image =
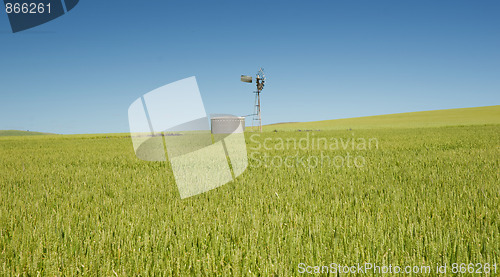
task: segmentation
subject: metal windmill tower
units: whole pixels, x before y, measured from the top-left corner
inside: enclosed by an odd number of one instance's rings
[[[261,108],[261,104],[260,95],[264,87],[265,83],[265,79],[264,69],[260,68],[256,75],[256,85],[257,89],[255,92],[254,90],[255,96],[254,113],[251,115],[253,116],[252,121],[252,130],[254,125],[256,123],[257,123],[259,128],[259,131],[262,132],[262,125]],[[252,83],[252,78],[251,76],[241,75],[241,81],[243,82]]]

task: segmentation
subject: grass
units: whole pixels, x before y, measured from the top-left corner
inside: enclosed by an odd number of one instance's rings
[[[261,134],[247,133],[247,147],[250,157],[248,169],[234,181],[201,195],[181,200],[168,162],[143,162],[135,157],[130,139],[123,134],[111,135],[6,137],[0,139],[0,275],[67,275],[122,276],[159,274],[173,276],[200,275],[238,276],[245,275],[298,276],[300,262],[309,265],[350,265],[367,262],[383,265],[416,266],[431,265],[434,273],[436,264],[466,263],[500,264],[500,174],[498,170],[500,153],[500,125],[490,125],[411,128],[382,128],[350,131],[334,130],[315,132],[269,132]],[[322,155],[333,157],[363,157],[365,164],[360,167],[326,163],[310,166],[306,160]],[[280,141],[299,141],[308,138],[329,139],[328,150],[321,147],[279,147]],[[360,142],[361,138],[378,140],[378,145],[365,150],[357,144],[330,148],[334,140]],[[285,157],[293,157],[290,166],[278,165]]]
[[[277,124],[267,125],[263,127],[265,131],[279,130],[277,131],[314,130],[334,130],[357,129],[403,128],[415,128],[472,125],[500,124],[500,105],[482,107],[441,110],[392,114],[375,116],[341,119],[311,122],[301,122]]]

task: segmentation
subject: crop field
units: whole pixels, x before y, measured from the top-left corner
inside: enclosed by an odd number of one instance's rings
[[[181,200],[168,162],[147,162],[136,159],[128,134],[95,135],[0,137],[0,275],[61,276],[89,275],[102,276],[160,275],[175,276],[243,276],[292,276],[301,274],[300,264],[309,266],[338,264],[350,266],[367,262],[379,265],[418,266],[431,266],[434,276],[436,266],[447,264],[450,276],[452,263],[496,265],[500,275],[500,124],[489,124],[431,127],[321,130],[299,131],[294,130],[246,134],[249,163],[247,170],[234,181],[203,194]]]
[[[9,130],[0,130],[0,137],[3,136],[24,136],[43,135],[50,135],[50,133],[46,133],[27,131]]]
[[[412,128],[438,127],[453,126],[496,124],[500,124],[500,105],[492,106],[454,109],[414,112],[363,117],[342,119],[308,122],[302,122],[279,124],[272,124],[265,127],[266,130],[296,130],[300,129],[305,130],[310,129],[315,130],[319,129],[324,130],[343,130],[351,128],[361,129]]]

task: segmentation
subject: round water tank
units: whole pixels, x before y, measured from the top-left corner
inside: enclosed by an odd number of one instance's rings
[[[211,130],[212,134],[224,134],[239,133],[243,133],[245,129],[245,119],[246,118],[242,117],[220,116],[222,117],[215,117],[211,118]]]

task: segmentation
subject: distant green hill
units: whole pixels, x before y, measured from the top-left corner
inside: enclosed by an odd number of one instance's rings
[[[50,133],[35,132],[31,131],[7,130],[0,130],[0,136],[24,136],[43,135],[54,135]]]
[[[368,129],[391,128],[409,128],[432,127],[467,125],[500,124],[500,105],[493,106],[440,110],[404,113],[383,115],[364,117],[342,119],[308,122],[303,122],[274,124],[263,126],[265,131],[282,130],[330,130],[353,129]]]

